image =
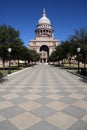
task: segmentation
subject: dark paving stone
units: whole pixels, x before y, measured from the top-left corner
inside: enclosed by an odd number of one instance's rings
[[[6,118],[10,118],[17,115],[21,114],[25,111],[20,108],[16,106],[14,107],[7,108],[5,109],[0,111],[0,114]]]
[[[68,107],[64,109],[63,108],[63,112],[64,112],[79,119],[81,119],[86,113],[87,115],[87,111],[83,109],[73,106],[69,106],[71,107]]]
[[[18,98],[17,98],[10,100],[10,101],[15,104],[19,104],[29,101],[29,100],[22,97]]]
[[[0,122],[0,130],[18,130],[17,127],[12,124],[7,120],[5,121]]]
[[[67,96],[71,94],[71,93],[63,91],[57,93],[60,95],[65,96]]]
[[[82,100],[87,101],[87,97],[86,97]]]
[[[10,93],[6,91],[2,91],[1,93],[0,91],[0,96],[1,96],[5,95],[10,94]]]
[[[78,121],[78,122],[68,129],[69,130],[87,130],[87,122],[82,121]]]
[[[56,112],[58,111],[56,111],[44,106],[41,107],[37,109],[32,110],[31,112],[37,116],[43,119],[49,116],[50,116]]]
[[[50,94],[49,92],[44,91],[37,94],[41,95],[39,96],[46,96]]]
[[[37,99],[36,98],[35,102],[39,103],[43,105],[44,105],[53,101],[53,100],[50,99],[45,97],[43,98],[44,97]]]
[[[4,101],[5,99],[1,97],[0,98],[0,102]]]
[[[77,93],[79,93],[85,95],[87,95],[87,91],[84,91],[82,90]]]
[[[47,90],[49,85],[50,84],[46,85],[48,84],[44,84],[41,83],[40,87],[41,85],[41,90]]]
[[[58,84],[55,88],[62,91],[67,89],[63,88],[65,87],[61,87],[65,85],[66,84]]]
[[[66,97],[65,99],[65,97],[59,100],[60,101],[71,105],[72,104],[78,101],[77,99],[71,98]]]
[[[45,121],[42,121],[33,126],[29,128],[25,129],[26,130],[60,130],[60,129],[52,125]]]
[[[20,96],[24,96],[29,94],[29,92],[27,90],[19,93]]]

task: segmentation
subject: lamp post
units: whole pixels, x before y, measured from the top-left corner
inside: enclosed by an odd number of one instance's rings
[[[84,68],[82,68],[82,70],[81,74],[85,76],[87,75],[87,67],[86,69],[87,61],[87,43],[83,43],[85,44],[81,44],[81,45],[83,49],[83,54],[82,52],[83,56],[84,64]]]
[[[12,50],[11,48],[8,48],[9,56],[9,63],[8,74],[11,74],[11,70],[10,59],[10,54]]]
[[[81,49],[82,48],[77,48],[78,58],[78,69],[77,73],[79,74],[79,53]]]

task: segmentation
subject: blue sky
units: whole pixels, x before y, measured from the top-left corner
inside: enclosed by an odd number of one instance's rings
[[[0,25],[3,24],[9,25],[16,29],[20,31],[20,36],[26,46],[27,46],[30,40],[36,37],[34,31],[38,22],[39,19],[42,15],[43,8],[45,8],[47,16],[50,20],[53,28],[54,30],[54,37],[60,41],[65,41],[69,36],[73,34],[75,29],[78,29],[82,27],[87,27],[87,0],[0,0]]]

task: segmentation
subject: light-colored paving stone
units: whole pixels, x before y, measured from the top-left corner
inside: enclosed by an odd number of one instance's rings
[[[11,123],[12,123],[20,130],[22,130],[35,124],[39,122],[41,119],[32,114],[27,112],[28,113],[24,113],[22,114],[9,119]]]
[[[58,100],[64,97],[65,96],[63,96],[56,94],[51,94],[45,97],[55,100]]]
[[[70,126],[72,126],[76,121],[77,123],[77,119],[73,117],[68,115],[61,112],[60,112],[56,113],[56,114],[52,116],[47,118],[46,120],[50,123],[54,125],[63,130],[68,130],[66,129],[70,128]]]
[[[85,115],[82,119],[82,120],[87,122],[87,115]]]
[[[4,117],[0,115],[0,121],[4,121],[6,119]]]
[[[58,101],[54,101],[46,105],[48,106],[48,107],[55,110],[60,111],[69,106],[69,105]]]
[[[8,101],[1,101],[0,104],[0,110],[8,108],[14,106],[14,104]]]
[[[87,101],[79,100],[81,101],[76,102],[74,105],[83,109],[86,109],[87,111]]]
[[[40,107],[41,105],[40,104],[33,101],[27,101],[29,102],[25,102],[18,105],[19,107],[27,111],[29,111]]]
[[[18,98],[19,96],[19,95],[11,93],[12,94],[3,95],[2,97],[8,100],[15,99],[13,98]]]

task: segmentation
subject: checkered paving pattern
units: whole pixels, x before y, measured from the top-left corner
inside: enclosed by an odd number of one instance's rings
[[[8,77],[8,80],[0,84],[0,130],[87,130],[87,83],[85,83],[83,79],[72,74],[67,72],[64,70],[60,68],[54,67],[47,65],[37,65],[37,66],[29,68],[23,71]]]

